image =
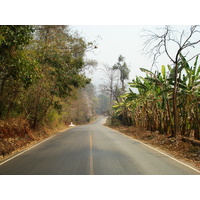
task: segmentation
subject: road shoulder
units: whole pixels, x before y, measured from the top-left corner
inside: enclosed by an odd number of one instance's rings
[[[185,143],[179,139],[175,140],[176,139],[168,138],[167,136],[158,134],[159,133],[152,133],[148,131],[142,130],[134,127],[120,126],[115,127],[111,126],[103,125],[106,127],[125,135],[130,138],[137,141],[142,143],[150,148],[151,148],[162,153],[167,155],[167,156],[180,162],[200,172],[200,154],[199,156],[200,149],[199,147],[195,147],[190,144]]]
[[[33,148],[38,145],[53,137],[70,129],[74,127],[61,127],[63,128],[53,130],[48,132],[48,134],[44,134],[41,138],[41,136],[36,138],[35,140],[29,141],[22,146],[16,147],[16,149],[10,152],[10,153],[3,156],[2,154],[0,157],[0,165],[8,161],[9,160],[13,159],[13,158],[18,156],[32,148]],[[24,139],[22,138],[21,138],[22,140]]]

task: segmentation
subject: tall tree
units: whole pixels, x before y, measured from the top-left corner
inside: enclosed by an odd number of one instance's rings
[[[101,69],[104,74],[105,83],[101,85],[101,89],[103,92],[107,92],[110,98],[110,110],[113,105],[113,104],[114,99],[115,101],[119,101],[118,98],[120,95],[116,94],[118,93],[118,75],[117,71],[108,65],[106,64],[105,63],[102,69]]]
[[[33,128],[36,128],[39,123],[42,122],[48,111],[52,106],[56,108],[60,109],[58,98],[61,100],[66,98],[71,95],[71,92],[74,87],[76,88],[83,87],[90,82],[90,79],[86,78],[84,74],[81,73],[84,66],[84,62],[83,57],[87,46],[82,38],[80,38],[76,35],[71,35],[69,31],[68,26],[37,26],[35,36],[35,43],[33,44],[34,52],[35,57],[40,65],[40,71],[41,77],[32,88],[28,92],[26,102],[27,108],[27,112]],[[38,95],[29,95],[33,93]]]
[[[124,61],[125,59],[121,54],[118,59],[118,61],[113,67],[114,70],[118,70],[120,75],[120,79],[122,87],[122,92],[125,93],[125,79],[126,81],[129,77],[130,70],[129,69],[125,61]]]

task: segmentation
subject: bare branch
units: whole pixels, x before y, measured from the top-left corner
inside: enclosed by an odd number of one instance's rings
[[[200,53],[197,54],[186,61],[188,62],[192,60],[198,56],[200,55]]]
[[[167,44],[167,37],[169,36],[169,39],[170,41],[171,39],[169,35],[170,34],[170,31],[168,25],[166,28],[166,32],[163,36],[164,38],[163,39],[165,51],[167,55],[173,63],[175,62],[171,56],[170,55],[168,51]]]
[[[184,50],[190,47],[193,47],[200,43],[200,39],[199,38],[195,40],[194,39],[194,34],[200,34],[200,26],[195,25],[190,27],[189,33],[188,34],[185,30],[179,31],[173,29],[169,26],[165,26],[163,27],[157,28],[157,32],[155,32],[148,30],[144,30],[145,34],[141,36],[146,38],[148,39],[144,42],[143,53],[146,55],[148,55],[148,57],[153,59],[152,62],[152,67],[156,62],[156,61],[162,54],[166,54],[169,59],[175,64],[179,61],[179,54]],[[172,49],[170,45],[175,45],[176,51],[175,55],[170,52]]]

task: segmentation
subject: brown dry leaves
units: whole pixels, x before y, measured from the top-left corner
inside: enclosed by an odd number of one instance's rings
[[[4,121],[0,121],[0,160],[3,160],[11,155],[21,151],[33,145],[38,142],[43,140],[53,134],[57,132],[66,130],[66,127],[62,127],[54,129],[48,129],[47,127],[43,127],[38,131],[34,131],[34,132],[31,130],[27,121],[23,119],[18,118],[16,119],[12,119]]]

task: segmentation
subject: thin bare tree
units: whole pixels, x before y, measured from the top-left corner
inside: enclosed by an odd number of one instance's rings
[[[102,73],[103,71],[104,77],[104,82],[105,80],[104,84],[101,85],[101,90],[108,93],[110,98],[110,109],[113,105],[113,100],[118,101],[118,97],[117,93],[118,87],[118,71],[109,66],[110,65],[105,64],[104,63],[103,68],[101,68]]]

